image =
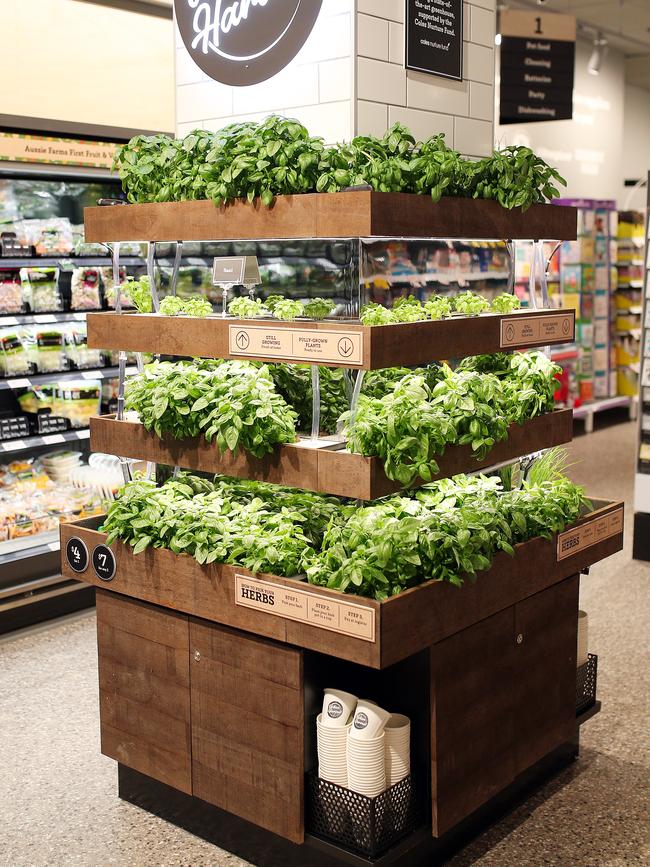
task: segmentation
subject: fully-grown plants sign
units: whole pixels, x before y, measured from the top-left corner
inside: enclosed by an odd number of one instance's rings
[[[313,29],[321,8],[322,0],[175,0],[174,4],[176,20],[185,46],[195,63],[213,79],[233,86],[246,86],[261,82],[277,74],[297,55]]]

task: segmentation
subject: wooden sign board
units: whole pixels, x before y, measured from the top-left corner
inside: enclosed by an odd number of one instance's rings
[[[267,326],[251,326],[238,324],[229,326],[229,352],[231,357],[250,356],[298,362],[338,363],[346,368],[360,366],[363,361],[363,332],[318,330],[294,328],[278,328],[271,324]]]
[[[505,9],[500,14],[501,39],[500,58],[501,74],[499,123],[503,124],[571,119],[572,115],[575,56],[576,20],[573,16],[545,12],[539,9],[525,11]]]
[[[503,319],[501,323],[500,348],[520,347],[528,345],[543,345],[547,342],[552,343],[561,339],[567,342],[573,341],[575,336],[575,319],[570,313],[549,313],[548,315],[531,317],[519,315]]]
[[[572,556],[589,547],[621,533],[623,529],[623,523],[624,511],[622,507],[591,521],[588,521],[558,535],[557,540],[557,560],[560,561]]]
[[[93,167],[111,168],[117,147],[115,143],[70,139],[4,132],[0,132],[0,160],[21,162]]]
[[[235,586],[235,604],[241,606],[263,611],[273,615],[294,620],[334,632],[371,642],[375,642],[375,612],[372,608],[355,604],[344,599],[340,600],[303,590],[298,581],[295,588],[258,580],[249,576],[237,574]]]

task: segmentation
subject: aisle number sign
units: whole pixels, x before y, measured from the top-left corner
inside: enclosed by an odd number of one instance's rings
[[[575,57],[576,20],[573,16],[536,11],[503,10],[500,17],[501,41],[500,123],[504,124],[572,119]]]
[[[115,143],[40,136],[6,132],[0,132],[0,161],[20,162],[103,168],[111,169],[117,146]]]

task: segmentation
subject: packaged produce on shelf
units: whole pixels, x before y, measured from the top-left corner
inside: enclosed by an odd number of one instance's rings
[[[21,313],[23,309],[23,289],[18,271],[0,270],[0,314],[14,314]]]
[[[30,268],[20,268],[20,275],[24,290],[25,299],[32,313],[47,312],[55,312],[61,310],[62,304],[58,285],[59,269],[54,267]]]
[[[70,305],[72,310],[98,310],[102,307],[100,288],[100,274],[98,268],[75,268],[72,273],[71,282],[71,300]]]
[[[112,307],[115,303],[115,298],[113,272],[112,267],[108,266],[99,268],[99,272],[105,295]],[[120,282],[123,285],[127,279],[127,272],[125,266],[120,266],[119,272]],[[122,307],[128,307],[133,306],[129,299],[128,300],[123,291],[122,296]]]
[[[109,254],[107,248],[104,244],[98,243],[86,242],[84,236],[84,228],[83,224],[74,224],[71,226],[73,241],[73,249],[74,255],[81,257],[86,256],[105,256]]]
[[[31,372],[31,367],[28,354],[21,338],[17,332],[13,331],[2,331],[0,334],[0,370],[3,376],[8,377],[24,374]]]
[[[53,414],[68,418],[73,428],[88,428],[91,417],[99,414],[101,405],[101,381],[83,380],[58,383],[55,392],[52,405]]]
[[[76,324],[63,328],[64,342],[64,352],[70,368],[77,369],[97,368],[103,366],[103,357],[101,351],[96,349],[89,349],[87,343],[87,334],[85,324]]]
[[[24,333],[24,344],[27,349],[29,360],[38,373],[60,372],[64,369],[63,330],[50,327],[46,330],[35,328],[25,328]]]
[[[72,253],[74,248],[72,227],[68,218],[53,217],[46,219],[27,219],[23,221],[24,230],[28,243],[34,247],[36,255],[49,256],[68,254]]]
[[[43,384],[34,387],[18,395],[17,399],[21,410],[25,413],[36,414],[44,412],[51,413],[56,388],[56,384]]]

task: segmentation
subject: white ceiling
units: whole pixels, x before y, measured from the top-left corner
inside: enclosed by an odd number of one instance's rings
[[[547,0],[538,4],[533,0],[512,0],[501,5],[522,8],[539,8],[543,10],[568,13],[575,15],[579,22],[581,35],[585,38],[595,37],[595,31],[600,30],[613,48],[622,52],[625,56],[626,80],[630,84],[650,89],[650,0]]]

